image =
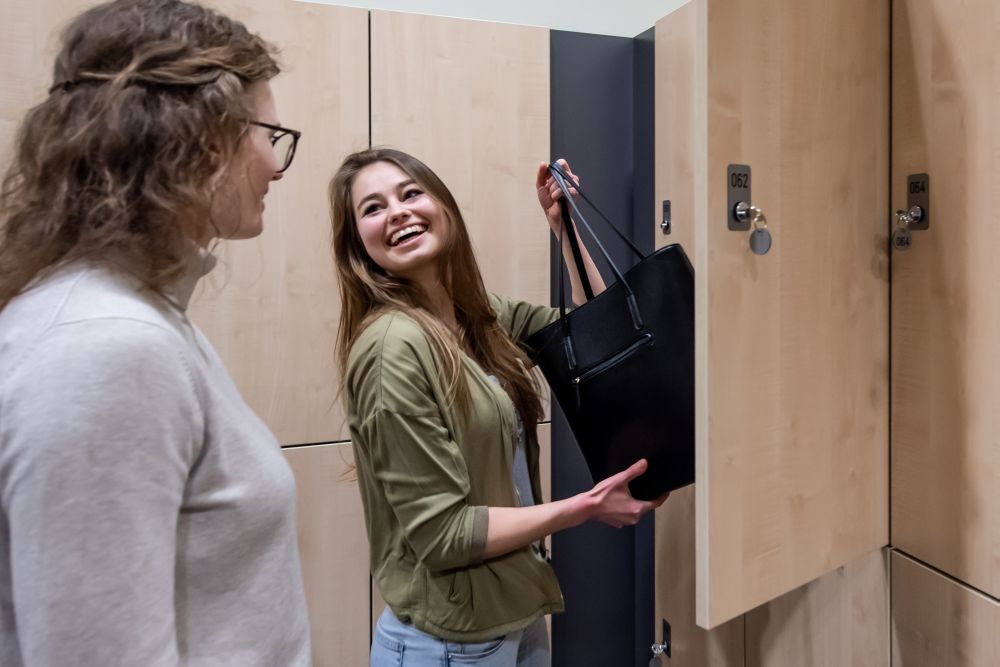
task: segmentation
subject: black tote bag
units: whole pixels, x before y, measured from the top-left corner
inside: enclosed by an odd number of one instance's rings
[[[648,459],[648,470],[629,484],[634,498],[650,500],[694,481],[694,270],[680,245],[674,243],[646,256],[607,220],[616,233],[643,259],[623,275],[579,211],[569,192],[564,172],[554,163],[549,170],[562,190],[561,207],[564,227],[588,302],[568,313],[565,306],[562,253],[560,249],[559,320],[530,335],[526,343],[532,358],[541,369],[567,419],[595,482],[621,471],[642,458]],[[578,223],[590,233],[617,280],[596,298],[587,278],[578,241],[568,212],[571,205]],[[600,213],[574,184],[581,197]]]

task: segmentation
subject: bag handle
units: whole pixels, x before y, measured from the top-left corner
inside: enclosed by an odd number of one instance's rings
[[[576,189],[578,193],[605,222],[618,237],[638,256],[640,260],[645,258],[646,254],[639,248],[635,244],[631,239],[620,231],[587,196],[585,192],[574,182],[572,187]],[[550,172],[555,171],[562,177],[563,181],[570,180],[568,175],[558,163],[550,163],[549,168]],[[593,236],[593,231],[585,220],[583,222]],[[576,214],[580,215],[578,209]]]
[[[562,251],[562,235],[564,230],[568,238],[577,272],[588,300],[594,298],[594,290],[583,264],[583,253],[568,210],[571,206],[578,222],[587,230],[593,239],[615,277],[625,290],[625,298],[633,324],[637,331],[643,328],[643,319],[635,299],[635,295],[621,271],[611,258],[607,250],[577,206],[566,182],[566,175],[558,164],[549,164],[549,172],[563,194],[559,207],[563,223],[559,235],[559,316],[563,323],[563,332],[569,341],[569,322],[566,317],[566,291],[563,286],[563,268],[566,264]],[[642,258],[642,252],[616,228],[602,213],[601,215],[615,231]],[[596,212],[597,208],[588,198],[587,201]],[[572,350],[568,350],[568,357],[573,358]],[[583,195],[574,182],[573,187]],[[571,363],[569,367],[574,368],[576,363]]]

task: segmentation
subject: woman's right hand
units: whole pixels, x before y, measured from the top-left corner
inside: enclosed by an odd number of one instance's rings
[[[562,225],[561,209],[558,202],[564,195],[549,171],[549,165],[544,162],[540,162],[536,176],[536,187],[539,203],[545,215],[551,230],[558,237],[561,231]],[[572,180],[570,184],[570,193],[575,197],[577,192],[573,185],[580,185],[580,178],[572,172],[567,161],[561,158],[556,161],[564,172]]]
[[[661,506],[669,496],[669,492],[652,501],[637,501],[631,494],[628,487],[629,482],[644,473],[649,465],[645,459],[641,459],[627,469],[600,482],[583,495],[587,496],[591,509],[589,518],[594,519],[615,527],[634,525],[649,511]]]
[[[648,466],[646,460],[642,459],[625,470],[600,482],[589,491],[556,501],[522,507],[492,506],[488,508],[489,516],[484,558],[488,559],[505,554],[559,531],[579,525],[587,520],[594,519],[616,527],[635,525],[643,515],[661,505],[668,497],[669,493],[651,501],[640,501],[633,498],[628,488],[628,483],[645,472]]]

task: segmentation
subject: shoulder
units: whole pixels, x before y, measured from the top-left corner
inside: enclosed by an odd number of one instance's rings
[[[193,375],[185,346],[177,333],[154,322],[127,318],[96,318],[57,324],[48,328],[18,354],[10,358],[2,379],[5,384],[22,380],[30,383],[49,374],[67,383],[82,382],[102,391],[112,390],[117,380],[137,378],[153,384],[168,378],[182,381],[184,385],[193,385]]]
[[[147,372],[158,367],[180,371],[184,368],[187,345],[174,320],[181,318],[154,295],[142,293],[119,277],[88,270],[53,277],[12,301],[0,316],[0,378],[5,380],[23,368],[64,364],[69,368],[91,369],[95,378],[126,369],[143,369]]]
[[[501,295],[493,293],[489,293],[488,296],[489,305],[498,319],[503,319],[508,313],[510,309],[510,299]]]
[[[348,358],[348,369],[373,360],[386,360],[393,361],[398,359],[417,355],[423,358],[431,353],[431,345],[423,328],[411,317],[400,311],[389,311],[379,315],[364,328],[352,345]]]
[[[435,394],[438,380],[438,362],[426,333],[417,321],[402,312],[393,311],[381,314],[371,321],[359,335],[352,346],[348,358],[345,381],[345,388],[350,405],[361,411],[377,408],[383,408],[412,412],[415,399],[428,394]]]
[[[353,344],[348,356],[347,370],[349,387],[353,378],[360,374],[367,375],[376,370],[382,375],[388,369],[394,375],[420,372],[429,365],[434,365],[434,358],[431,345],[426,333],[416,320],[400,311],[389,311],[376,316],[361,332]]]

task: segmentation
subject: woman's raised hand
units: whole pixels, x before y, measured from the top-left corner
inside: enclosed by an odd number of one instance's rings
[[[627,469],[596,484],[586,495],[591,504],[591,518],[616,527],[635,525],[645,513],[658,507],[668,498],[669,492],[652,501],[642,501],[634,499],[628,488],[629,482],[644,473],[648,466],[646,459],[641,459]]]
[[[536,186],[539,202],[545,214],[551,229],[557,235],[561,232],[562,223],[559,202],[563,195],[562,191],[549,172],[547,163],[539,163],[536,179]],[[573,173],[565,159],[560,159],[556,161],[576,185],[580,185],[580,178]],[[570,191],[575,196],[577,191],[571,187]]]

